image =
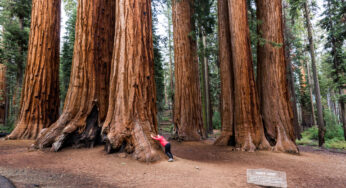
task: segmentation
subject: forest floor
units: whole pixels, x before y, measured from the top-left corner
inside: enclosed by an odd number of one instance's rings
[[[33,141],[10,141],[0,140],[0,175],[7,177],[19,187],[136,187],[257,187],[246,183],[246,170],[263,168],[287,172],[288,187],[346,187],[346,153],[336,153],[304,146],[300,148],[302,152],[298,155],[261,151],[250,153],[235,151],[230,147],[218,147],[211,145],[212,139],[200,142],[186,142],[182,143],[172,142],[172,151],[175,156],[175,161],[171,163],[164,161],[153,163],[143,163],[133,160],[124,153],[107,155],[102,146],[91,149],[77,149],[67,148],[57,153],[42,151],[31,151],[27,149]]]

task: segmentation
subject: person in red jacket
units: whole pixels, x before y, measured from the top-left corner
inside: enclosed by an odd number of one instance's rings
[[[152,138],[159,141],[161,145],[165,148],[165,152],[166,154],[169,158],[168,162],[173,162],[173,156],[171,152],[171,145],[163,136],[159,135],[155,136],[151,135]]]

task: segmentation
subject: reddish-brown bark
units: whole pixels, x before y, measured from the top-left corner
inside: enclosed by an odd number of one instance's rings
[[[174,115],[174,121],[177,137],[181,140],[200,140],[204,134],[204,128],[203,128],[201,99],[199,77],[198,68],[197,49],[196,42],[193,36],[194,26],[192,17],[193,13],[193,0],[173,0],[172,4],[174,39],[175,77]]]
[[[103,126],[102,134],[105,135],[107,152],[124,150],[128,153],[132,153],[133,158],[142,161],[155,161],[160,159],[162,152],[159,152],[159,145],[149,135],[157,133],[156,102],[156,96],[154,74],[153,47],[152,33],[151,4],[151,0],[121,0],[116,2],[116,39],[114,45],[114,54],[112,62],[112,68],[110,89],[109,106],[106,120]]]
[[[215,141],[214,145],[223,145],[234,144],[234,127],[233,121],[234,111],[234,82],[232,62],[231,39],[229,23],[228,4],[227,0],[218,0],[218,25],[219,47],[220,73],[221,85],[221,94],[220,98],[221,102],[221,122],[222,128],[220,137]],[[230,143],[231,140],[233,143]]]
[[[22,91],[20,110],[15,130],[8,136],[8,139],[35,139],[43,128],[47,127],[57,119],[59,106],[59,84],[58,80],[59,70],[59,58],[60,26],[60,0],[54,0],[50,1],[42,0],[33,0],[32,3],[31,29],[30,34],[28,56],[27,64],[25,74],[24,85]]]
[[[254,75],[250,43],[249,27],[248,26],[247,13],[246,0],[232,0],[228,2],[229,18],[231,38],[231,46],[232,54],[237,54],[232,56],[234,83],[234,128],[236,147],[240,148],[244,151],[253,151],[256,149],[264,149],[269,147],[269,144],[264,135],[262,120],[259,110],[259,106],[258,97],[255,85]]]
[[[274,146],[274,151],[281,151],[297,153],[299,152],[295,143],[295,139],[293,123],[293,114],[291,105],[289,99],[287,82],[286,77],[287,76],[284,49],[282,10],[282,0],[257,0],[257,18],[262,21],[258,26],[258,30],[261,36],[266,42],[264,45],[258,45],[258,59],[257,68],[258,72],[257,80],[260,99],[260,107],[263,118],[263,122],[265,127],[265,132],[270,144]]]
[[[114,34],[115,14],[115,2],[106,0],[79,0],[78,3],[76,29],[76,36],[69,88],[65,99],[64,108],[62,114],[59,118],[50,128],[43,131],[41,136],[35,141],[35,147],[40,148],[48,147],[52,146],[52,150],[57,151],[64,145],[72,144],[76,146],[93,146],[99,135],[100,125],[105,119],[108,106],[108,101],[109,79],[112,55]]]
[[[255,84],[250,44],[249,29],[247,19],[247,15],[246,0],[232,1],[220,0],[218,5],[219,27],[219,36],[221,83],[221,101],[222,129],[221,136],[216,140],[215,145],[232,145],[244,151],[253,151],[257,149],[268,149],[270,146],[264,135],[264,131],[261,116],[259,110],[258,98]]]

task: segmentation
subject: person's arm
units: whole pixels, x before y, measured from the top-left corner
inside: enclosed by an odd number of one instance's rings
[[[159,140],[158,136],[154,137],[156,136],[151,135],[152,138],[156,140]]]

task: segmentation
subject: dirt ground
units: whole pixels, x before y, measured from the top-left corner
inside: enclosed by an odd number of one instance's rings
[[[263,168],[287,172],[288,187],[346,187],[346,154],[317,150],[308,147],[300,148],[302,151],[300,155],[295,155],[262,151],[251,153],[235,151],[230,147],[217,147],[211,145],[211,141],[178,143],[172,141],[172,152],[176,157],[173,163],[162,161],[150,164],[137,162],[124,154],[106,154],[101,146],[91,149],[77,149],[67,148],[58,153],[38,151],[29,151],[28,147],[33,142],[29,141],[10,141],[0,140],[0,175],[7,177],[18,187],[122,187],[220,187],[258,187],[246,183],[246,169],[254,169]]]

